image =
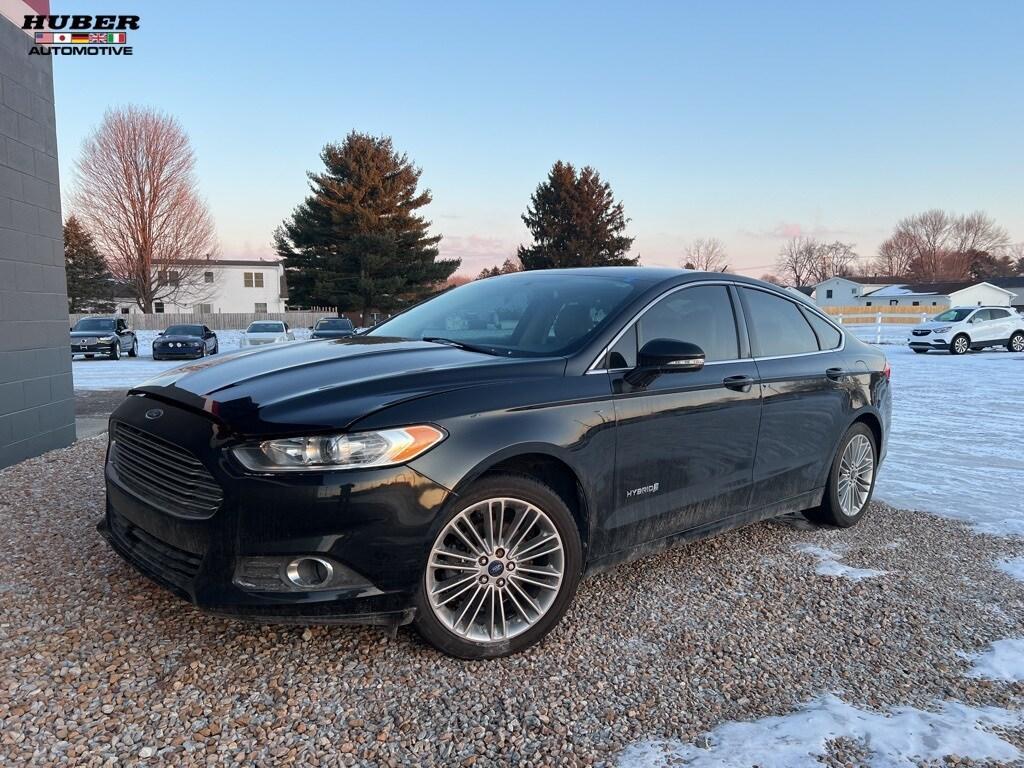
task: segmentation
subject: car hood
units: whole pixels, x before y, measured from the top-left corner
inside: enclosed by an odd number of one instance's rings
[[[277,331],[275,332],[245,332],[242,334],[242,338],[254,340],[261,340],[278,338],[287,334],[287,331]]]
[[[357,336],[343,339],[310,341],[237,352],[206,359],[168,371],[132,390],[132,394],[143,393],[207,412],[234,432],[249,436],[285,435],[344,428],[367,415],[404,401],[440,392],[518,378],[561,376],[565,373],[565,358],[502,358],[435,343],[380,337]]]
[[[317,330],[312,332],[312,338],[345,338],[354,335],[354,330]]]
[[[153,343],[156,344],[163,342],[199,342],[203,340],[202,337],[191,335],[165,335],[167,334],[155,338]]]
[[[928,322],[919,324],[913,327],[914,330],[933,330],[937,328],[944,328],[958,325],[958,322],[951,321],[943,322],[930,321]]]
[[[70,338],[93,338],[113,336],[116,333],[112,330],[105,331],[70,331]]]

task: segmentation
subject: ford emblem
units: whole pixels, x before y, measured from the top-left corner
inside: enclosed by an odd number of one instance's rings
[[[162,409],[156,408],[155,409],[151,409],[145,412],[145,418],[149,420],[155,420],[160,418],[164,413]]]

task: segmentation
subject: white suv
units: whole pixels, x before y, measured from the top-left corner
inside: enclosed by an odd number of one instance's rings
[[[954,355],[960,355],[972,350],[996,346],[1004,346],[1012,352],[1024,352],[1024,317],[1008,307],[953,307],[937,315],[930,321],[912,329],[907,344],[917,353],[924,353],[930,350],[947,350]]]

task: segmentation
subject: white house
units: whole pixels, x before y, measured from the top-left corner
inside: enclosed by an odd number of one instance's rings
[[[815,285],[815,302],[822,307],[850,306],[883,308],[890,307],[920,306],[923,312],[950,306],[972,306],[983,305],[1010,306],[1015,295],[1012,291],[989,282],[973,282],[969,281],[924,283],[893,282],[881,283],[879,278],[835,277]]]
[[[199,266],[201,275],[195,278],[195,288],[185,289],[172,300],[156,301],[152,310],[156,313],[251,313],[282,312],[286,309],[287,288],[283,266],[280,261],[264,260],[204,260]],[[142,312],[132,297],[117,297],[116,301],[119,313],[125,314]],[[161,281],[175,280],[174,266],[161,267],[153,265]]]

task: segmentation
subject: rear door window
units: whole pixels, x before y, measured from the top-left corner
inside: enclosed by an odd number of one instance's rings
[[[819,344],[817,336],[801,310],[794,302],[768,292],[749,288],[740,288],[747,311],[747,321],[756,357],[772,357],[802,354],[819,351]]]

